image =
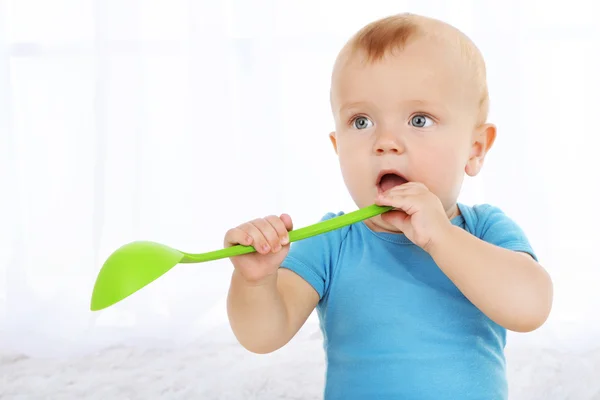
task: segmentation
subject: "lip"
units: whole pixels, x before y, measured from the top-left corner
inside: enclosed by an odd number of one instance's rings
[[[376,179],[376,183],[375,183],[378,190],[378,193],[382,193],[382,191],[380,185],[381,178],[385,175],[390,174],[394,174],[401,177],[402,178],[407,182],[409,182],[409,180],[401,173],[397,170],[393,169],[384,169],[379,172],[379,173]]]

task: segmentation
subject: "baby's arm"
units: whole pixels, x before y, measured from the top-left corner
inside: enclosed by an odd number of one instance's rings
[[[255,246],[257,252],[231,258],[234,268],[227,301],[227,308],[230,325],[239,342],[248,350],[257,353],[268,353],[279,349],[291,340],[303,325],[327,291],[331,267],[336,263],[345,228],[336,230],[299,241],[290,246],[287,232],[293,228],[291,218],[285,213],[280,217],[270,216],[265,219],[257,219],[228,231],[224,245],[229,246],[239,243]],[[328,213],[321,220],[326,220],[342,214]]]
[[[527,332],[535,330],[545,322],[552,308],[553,286],[549,274],[529,254],[511,250],[494,245],[478,238],[457,226],[452,226],[443,239],[436,242],[428,251],[439,267],[468,299],[492,320],[509,330],[520,332]]]
[[[272,277],[259,285],[248,284],[238,272],[234,269],[228,296],[227,307],[230,324],[237,339],[246,349],[252,352],[262,354],[273,352],[288,343],[300,329],[315,308],[319,300],[319,295],[312,286],[290,269],[280,268]]]
[[[450,223],[441,201],[423,183],[409,182],[393,188],[379,195],[377,201],[378,205],[391,206],[397,209],[381,215],[382,220],[398,228],[413,242],[429,253],[439,267],[466,297],[492,320],[509,330],[524,332],[535,330],[545,322],[552,307],[553,289],[550,277],[531,255],[524,253],[532,252],[522,231],[497,208],[479,208],[479,231],[476,236]]]

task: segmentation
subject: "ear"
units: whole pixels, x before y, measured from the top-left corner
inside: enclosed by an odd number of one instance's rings
[[[337,145],[336,137],[335,132],[336,131],[334,131],[329,134],[329,136],[330,140],[333,146],[335,152],[338,154]]]
[[[473,140],[470,155],[465,168],[465,172],[472,177],[477,175],[482,169],[485,157],[487,153],[491,148],[496,138],[496,127],[492,124],[484,124],[477,128],[473,136]]]

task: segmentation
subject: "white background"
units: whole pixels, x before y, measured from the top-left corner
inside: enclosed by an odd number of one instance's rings
[[[490,120],[498,125],[498,138],[480,177],[468,180],[460,200],[468,204],[487,202],[499,206],[525,229],[540,259],[555,281],[555,306],[549,322],[536,333],[509,336],[510,342],[524,344],[517,356],[533,370],[550,367],[545,359],[533,356],[535,349],[560,352],[579,362],[598,347],[600,262],[597,257],[600,191],[598,138],[600,7],[595,1],[352,1],[34,0],[0,0],[0,351],[32,358],[75,359],[114,346],[181,349],[228,331],[224,302],[232,269],[227,260],[179,266],[134,296],[104,311],[91,314],[89,302],[94,281],[103,261],[118,247],[133,240],[153,240],[190,252],[220,249],[225,231],[253,217],[289,212],[297,228],[316,222],[326,212],[356,210],[346,191],[327,135],[333,126],[328,101],[330,69],[338,50],[353,32],[374,19],[405,10],[443,19],[469,34],[486,57],[491,99]],[[573,369],[576,375],[586,374],[584,366]]]

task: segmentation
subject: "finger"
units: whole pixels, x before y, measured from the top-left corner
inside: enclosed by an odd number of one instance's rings
[[[420,193],[428,189],[423,184],[416,182],[409,182],[404,184],[403,184],[392,188],[387,191],[382,193],[384,195],[391,193],[398,192],[406,193],[407,192],[416,193]]]
[[[382,214],[382,220],[393,225],[397,227],[404,232],[410,227],[410,216],[402,210],[393,210],[386,213]]]
[[[391,206],[395,208],[403,211],[407,214],[410,215],[414,214],[417,210],[417,204],[416,199],[418,198],[414,194],[398,191],[396,191],[382,196],[377,199],[377,204],[384,206]]]
[[[285,223],[280,218],[273,215],[266,218],[266,219],[273,227],[277,233],[279,239],[280,245],[287,245],[289,242],[289,238]]]
[[[397,202],[401,200],[407,196],[408,192],[405,190],[389,190],[389,191],[381,193],[378,194],[377,198],[382,201],[388,203],[392,202]]]
[[[420,182],[415,181],[412,181],[395,187],[400,188],[406,188],[404,189],[412,188],[416,188],[428,190],[427,186],[424,184]]]
[[[252,237],[246,232],[239,227],[229,229],[226,233],[224,241],[224,247],[230,247],[239,244],[246,245],[250,245],[252,242]]]
[[[261,230],[255,223],[257,220],[250,222],[248,222],[240,226],[241,229],[248,233],[248,234],[252,239],[252,244],[255,249],[261,254],[265,254],[269,253],[271,249],[266,238]]]
[[[423,194],[427,191],[426,187],[418,183],[413,184],[415,185],[411,185],[407,184],[400,185],[392,188],[387,191],[383,192],[378,195],[379,198],[396,198],[397,196],[401,196],[418,195]]]
[[[269,246],[269,250],[278,251],[281,249],[281,245],[279,236],[277,232],[273,226],[272,226],[266,219],[263,218],[252,221],[252,224],[258,228],[261,232]]]

